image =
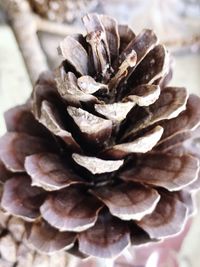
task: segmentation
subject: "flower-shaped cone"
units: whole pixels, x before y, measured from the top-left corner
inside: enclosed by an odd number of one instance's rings
[[[187,89],[180,87],[166,87],[171,69],[168,53],[152,30],[145,30],[136,36],[129,27],[119,25],[114,19],[104,15],[90,14],[82,19],[87,32],[86,37],[80,34],[68,36],[61,42],[58,50],[64,61],[55,71],[41,74],[34,88],[30,99],[26,104],[13,108],[5,113],[7,132],[0,140],[0,176],[4,186],[1,204],[6,211],[28,221],[27,234],[28,239],[38,251],[49,253],[64,249],[75,255],[86,257],[90,255],[106,258],[118,256],[129,244],[135,245],[161,239],[180,232],[187,218],[192,212],[192,191],[200,185],[199,164],[199,154],[191,145],[187,147],[186,142],[192,143],[200,123],[200,100],[196,95],[188,96]]]

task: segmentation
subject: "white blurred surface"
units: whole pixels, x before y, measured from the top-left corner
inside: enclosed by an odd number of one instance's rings
[[[0,135],[5,131],[5,127],[3,117],[3,112],[10,107],[22,103],[26,100],[29,95],[31,90],[31,86],[23,60],[18,48],[15,38],[12,31],[8,25],[0,24],[0,115]]]
[[[174,57],[175,62],[174,63],[174,76],[171,82],[171,84],[179,86],[183,86],[187,88],[190,93],[194,93],[200,95],[200,53],[185,53],[187,54],[178,55]]]

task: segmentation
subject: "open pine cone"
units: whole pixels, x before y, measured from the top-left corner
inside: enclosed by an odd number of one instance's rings
[[[1,180],[5,182],[1,204],[4,210],[29,222],[27,226],[28,241],[39,251],[50,253],[63,249],[80,256],[91,255],[106,258],[117,256],[130,244],[135,245],[162,239],[175,234],[181,230],[187,218],[192,213],[192,192],[199,186],[199,160],[187,149],[183,148],[185,140],[191,139],[200,122],[200,99],[195,95],[188,96],[186,89],[177,87],[166,87],[171,72],[169,56],[164,46],[158,43],[158,39],[152,30],[145,30],[136,36],[128,26],[118,25],[114,19],[104,15],[90,14],[82,19],[87,32],[86,36],[80,35],[67,36],[60,45],[59,52],[64,59],[60,67],[53,72],[42,73],[34,88],[31,98],[26,104],[11,109],[4,114],[8,131],[0,140]]]

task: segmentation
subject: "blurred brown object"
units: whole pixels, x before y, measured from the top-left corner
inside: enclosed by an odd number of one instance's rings
[[[93,11],[98,4],[98,0],[29,0],[30,3],[32,7],[35,12],[43,17],[53,21],[64,22],[72,23],[73,22],[79,17],[88,12]]]

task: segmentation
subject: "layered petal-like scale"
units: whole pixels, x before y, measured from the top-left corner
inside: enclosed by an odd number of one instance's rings
[[[91,195],[86,192],[86,191],[75,188],[69,187],[71,188],[65,189],[65,190],[53,195],[51,195],[47,198],[43,204],[40,209],[43,217],[50,224],[61,231],[74,231],[78,232],[83,231],[89,228],[94,225],[97,219],[99,210],[102,208],[102,204],[96,199]]]
[[[167,194],[163,193],[165,194],[161,194],[161,198],[156,208],[152,213],[153,214],[147,215],[137,224],[149,234],[151,238],[162,238],[167,236],[172,235],[178,232],[182,229],[184,225],[187,212],[187,209],[185,205],[177,199],[177,196],[172,194]]]
[[[83,179],[74,173],[70,168],[70,167],[63,163],[63,160],[56,155],[57,154],[43,153],[39,153],[41,154],[36,154],[26,157],[25,164],[25,168],[27,172],[30,176],[32,180],[32,185],[42,187],[46,190],[52,191],[61,189],[69,186],[73,184],[84,183]]]
[[[66,232],[60,232],[54,228],[53,228],[44,221],[43,221],[33,224],[31,228],[32,229],[28,229],[28,239],[35,249],[39,251],[42,251],[48,254],[49,253],[53,253],[60,250],[65,249],[69,249],[74,246],[73,245],[75,241],[76,236],[74,233]]]
[[[130,236],[128,232],[128,228],[127,225],[118,219],[105,212],[100,215],[95,225],[86,231],[80,233],[78,237],[80,250],[87,254],[99,257],[106,258],[110,258],[118,254],[128,246],[130,242]]]
[[[12,178],[6,181],[4,188],[4,191],[1,202],[2,208],[9,212],[10,213],[20,217],[22,217],[27,220],[33,220],[37,219],[40,215],[39,208],[43,202],[45,197],[45,193],[40,188],[36,187],[32,187],[30,182],[30,178],[27,176],[20,175]]]
[[[114,216],[118,217],[123,220],[139,220],[147,214],[151,213],[155,208],[160,198],[160,196],[156,190],[146,187],[140,184],[135,184],[128,183],[120,185],[116,187],[112,186],[105,186],[95,190],[93,195],[97,195],[100,200],[107,205],[110,211]]]
[[[136,160],[130,164],[133,166],[130,166],[126,169],[121,172],[120,176],[123,180],[128,181],[138,182],[161,187],[168,189],[170,191],[177,191],[195,181],[198,177],[199,165],[199,160],[189,155],[175,156],[170,154],[152,153],[152,154],[141,156]]]
[[[33,154],[41,152],[50,151],[52,150],[52,145],[46,140],[40,137],[31,136],[27,134],[23,133],[13,132],[7,132],[0,140],[0,156],[1,160],[4,164],[8,170],[16,172],[22,172],[25,170],[24,167],[24,162],[26,157]]]
[[[0,140],[0,180],[4,185],[1,203],[2,208],[9,213],[27,220],[27,239],[39,252],[50,253],[62,250],[81,257],[95,256],[105,258],[115,257],[131,244],[138,245],[159,240],[180,232],[187,218],[193,213],[192,192],[200,186],[200,171],[199,164],[200,154],[194,142],[199,135],[200,115],[200,99],[195,95],[188,96],[187,89],[180,87],[168,87],[167,83],[171,69],[170,58],[166,48],[161,44],[153,31],[146,29],[136,36],[128,26],[119,25],[113,18],[105,15],[89,14],[82,19],[87,32],[85,36],[79,34],[68,36],[60,43],[58,50],[63,59],[62,63],[55,71],[42,73],[39,78],[27,103],[11,109],[5,113],[7,132]]]

